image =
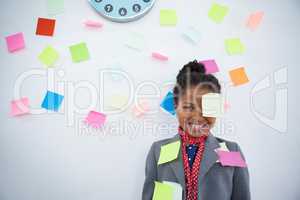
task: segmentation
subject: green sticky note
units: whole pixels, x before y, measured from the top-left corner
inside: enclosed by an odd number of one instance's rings
[[[80,44],[73,45],[69,47],[71,54],[73,62],[78,62],[82,61],[90,59],[89,58],[89,53],[88,49],[86,45],[86,43],[78,43]]]
[[[38,57],[39,60],[48,67],[53,66],[53,65],[57,60],[59,56],[58,52],[53,48],[51,46],[47,46]]]
[[[172,161],[173,160],[177,158],[178,156],[179,151],[180,147],[180,141],[175,141],[177,142],[174,142],[161,146],[160,154],[159,158],[158,165],[161,164]]]
[[[224,18],[227,14],[229,10],[230,9],[226,6],[223,6],[219,4],[215,3],[213,3],[209,11],[208,15],[210,19],[217,23],[221,23],[222,22]]]
[[[202,96],[202,115],[206,117],[221,117],[224,112],[224,98],[218,93],[208,93]]]
[[[164,10],[160,10],[160,25],[164,25],[175,26],[177,23],[177,15],[175,10],[169,9],[162,9]]]
[[[155,181],[155,186],[152,200],[173,200],[173,195],[174,191],[172,190],[174,190],[172,186],[171,185],[162,183]]]
[[[228,55],[232,55],[241,54],[245,51],[245,47],[244,46],[241,42],[239,38],[233,38],[231,39],[226,39],[225,42],[225,47],[228,54]]]
[[[54,15],[59,14],[64,12],[64,0],[47,0],[47,11],[49,15]]]

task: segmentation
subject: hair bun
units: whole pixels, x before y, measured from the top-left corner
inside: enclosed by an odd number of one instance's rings
[[[204,65],[201,63],[200,63],[196,60],[193,61],[188,63],[189,64],[184,65],[184,67],[180,70],[180,74],[190,73],[194,73],[205,74],[206,70]]]

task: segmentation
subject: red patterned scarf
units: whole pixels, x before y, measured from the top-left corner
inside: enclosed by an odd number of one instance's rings
[[[186,200],[197,200],[198,198],[198,179],[200,167],[200,165],[205,147],[205,143],[207,136],[208,135],[204,135],[199,137],[195,137],[191,136],[186,132],[184,132],[180,127],[179,130],[179,134],[181,138],[182,142],[182,150],[184,169],[186,184],[187,196]],[[198,150],[193,164],[191,169],[189,166],[188,156],[186,150],[186,146],[190,144],[194,144],[198,145]]]

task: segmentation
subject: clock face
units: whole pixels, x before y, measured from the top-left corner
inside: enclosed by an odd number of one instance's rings
[[[154,4],[155,0],[89,0],[90,4],[103,16],[113,21],[118,22],[127,22],[139,19],[140,18],[145,15],[148,11],[150,11]]]

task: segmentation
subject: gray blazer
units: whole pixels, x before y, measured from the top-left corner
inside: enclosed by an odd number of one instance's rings
[[[204,154],[201,162],[198,185],[198,200],[250,200],[249,175],[247,168],[223,166],[219,163],[215,162],[219,159],[214,149],[221,147],[218,143],[225,142],[227,147],[231,151],[240,151],[244,159],[245,159],[237,143],[228,141],[215,137],[211,133],[206,140]],[[160,153],[161,146],[181,139],[177,133],[173,138],[161,140],[153,143],[147,157],[145,172],[145,180],[142,195],[142,200],[152,200],[154,188],[154,181],[169,181],[179,183],[183,189],[183,194],[182,199],[186,199],[186,193],[185,178],[182,157],[182,149],[179,150],[178,158],[170,162],[159,165],[157,165]]]

